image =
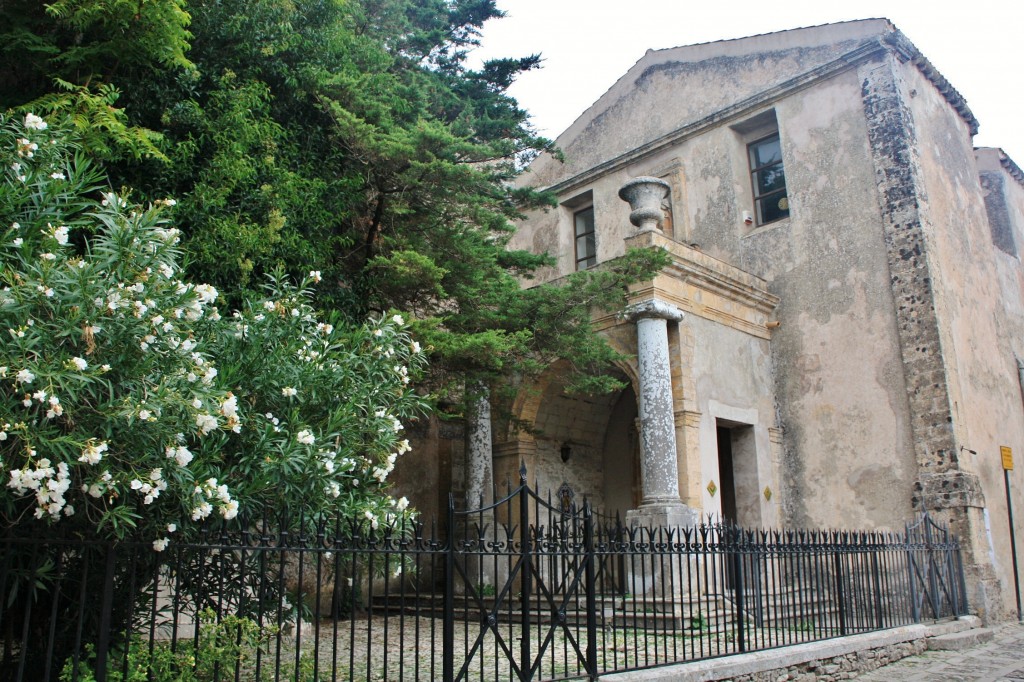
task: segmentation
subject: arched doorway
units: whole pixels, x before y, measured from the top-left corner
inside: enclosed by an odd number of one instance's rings
[[[637,412],[637,398],[631,382],[623,371],[616,369],[610,373],[626,385],[622,390],[602,395],[571,395],[566,393],[564,383],[555,374],[543,387],[532,422],[536,451],[536,482],[538,491],[550,490],[554,498],[561,489],[561,496],[570,496],[577,505],[586,497],[595,509],[610,516],[636,507],[639,501],[639,449],[636,424]]]

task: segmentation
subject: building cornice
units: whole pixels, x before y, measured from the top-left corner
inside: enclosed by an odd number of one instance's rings
[[[902,61],[911,63],[929,80],[969,127],[972,137],[978,133],[979,123],[968,106],[965,99],[902,32],[897,30],[881,37],[880,42],[890,48],[893,53]]]
[[[999,160],[1001,165],[1011,177],[1015,179],[1018,184],[1024,187],[1024,171],[1001,149],[999,149]]]

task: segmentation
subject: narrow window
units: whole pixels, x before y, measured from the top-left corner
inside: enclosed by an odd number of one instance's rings
[[[758,225],[766,224],[789,216],[789,207],[782,158],[779,133],[775,133],[749,144],[748,148],[757,221]]]
[[[576,270],[584,270],[597,264],[596,249],[596,241],[594,211],[593,206],[589,206],[573,213],[575,236],[575,248]]]

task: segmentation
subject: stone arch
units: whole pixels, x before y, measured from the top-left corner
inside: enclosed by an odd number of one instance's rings
[[[508,430],[503,450],[526,462],[534,483],[540,491],[570,488],[577,502],[586,497],[601,511],[623,513],[636,505],[639,472],[636,427],[638,374],[633,364],[626,360],[616,362],[609,372],[624,384],[624,388],[606,395],[568,395],[565,390],[567,364],[555,363],[528,387],[522,389],[513,404],[514,419],[529,423],[530,429]]]

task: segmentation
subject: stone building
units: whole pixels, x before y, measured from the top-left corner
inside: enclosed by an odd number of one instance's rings
[[[1020,519],[1024,519],[1024,409],[1019,368],[1024,357],[1024,275],[1018,250],[1024,228],[1024,173],[998,149],[973,149],[978,123],[962,97],[898,29],[885,19],[870,19],[649,52],[556,140],[566,159],[538,158],[521,181],[556,192],[560,206],[526,217],[511,246],[556,255],[558,265],[539,273],[538,281],[554,281],[578,269],[597,267],[633,248],[667,250],[672,262],[652,280],[636,286],[628,310],[598,313],[597,325],[615,347],[635,359],[612,370],[628,386],[616,395],[568,397],[556,366],[512,406],[515,416],[535,425],[531,432],[494,422],[491,453],[467,454],[470,471],[490,468],[500,482],[525,462],[540,488],[591,499],[597,507],[647,521],[685,522],[711,512],[749,526],[899,528],[923,509],[949,521],[964,543],[971,605],[993,619],[1006,615],[1015,603],[1000,446],[1012,446],[1018,465],[1011,473]],[[463,456],[447,446],[452,471]],[[642,208],[645,191],[655,210]]]

